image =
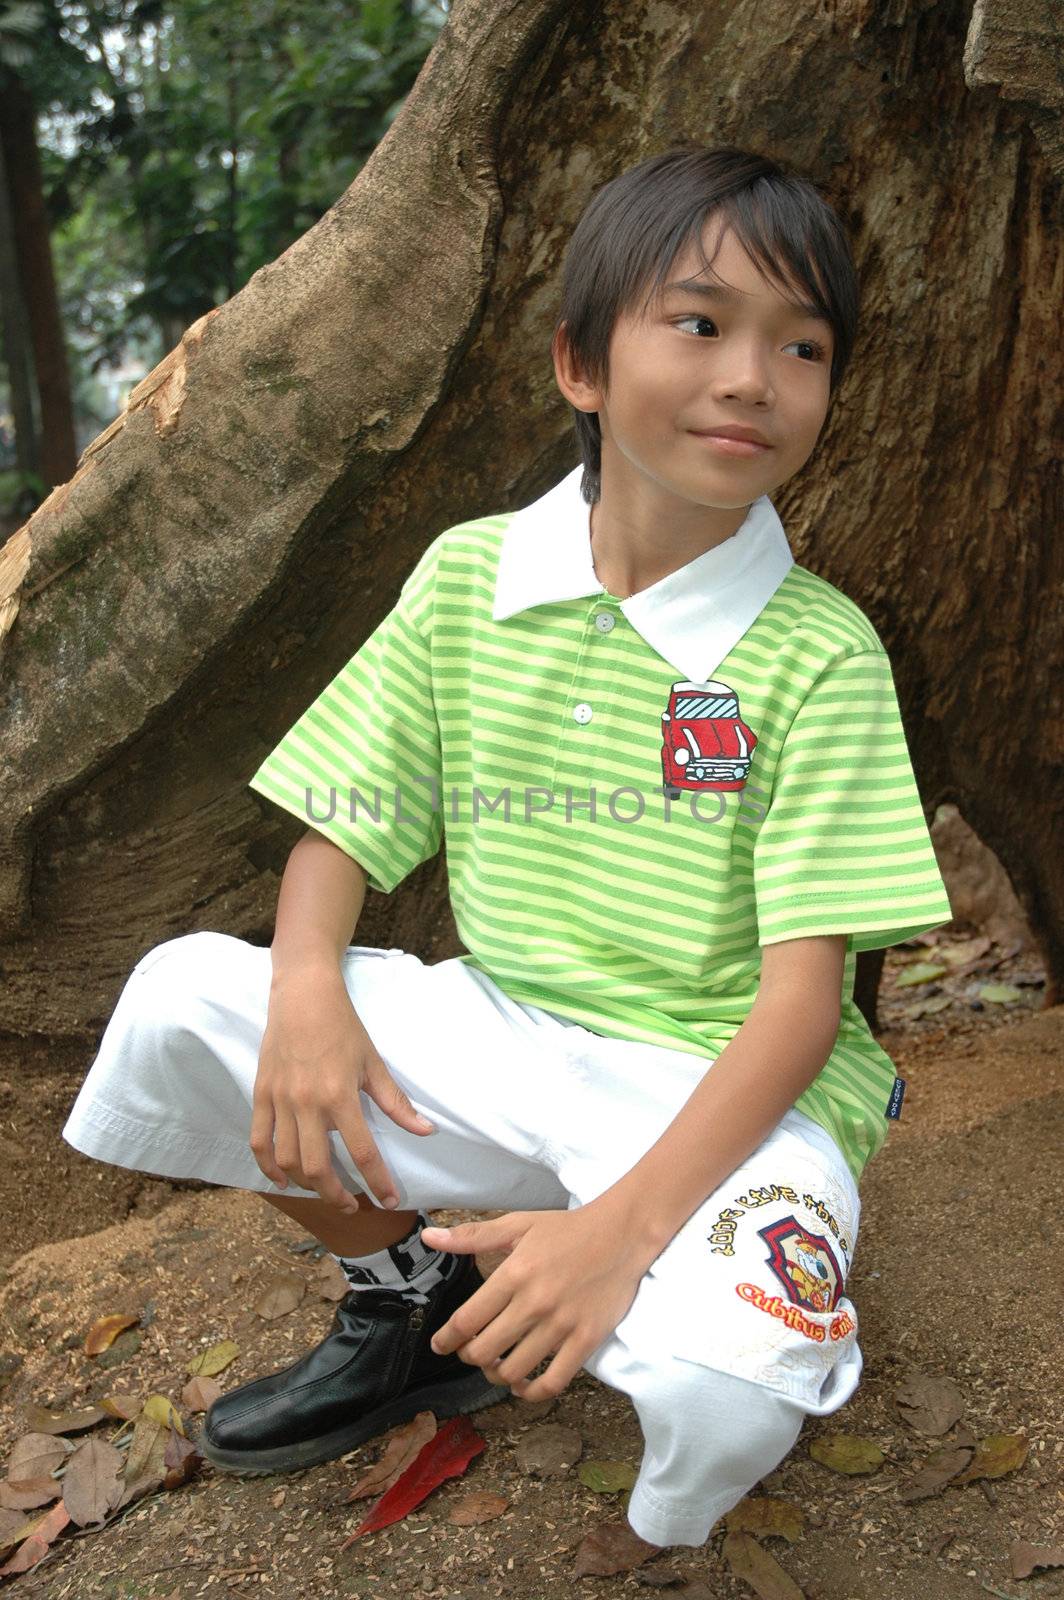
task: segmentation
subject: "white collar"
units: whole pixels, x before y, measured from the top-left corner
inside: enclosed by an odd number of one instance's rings
[[[767,494],[754,500],[735,534],[648,587],[620,601],[620,610],[641,637],[690,681],[707,680],[749,628],[789,572],[794,560],[783,526]],[[493,618],[501,621],[531,606],[607,592],[595,573],[591,554],[590,507],[579,492],[583,469],[580,464],[537,500],[513,513],[503,533],[494,599]]]

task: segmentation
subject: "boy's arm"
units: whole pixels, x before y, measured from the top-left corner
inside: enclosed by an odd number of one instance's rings
[[[315,968],[335,973],[350,942],[365,900],[367,877],[362,865],[318,831],[309,828],[294,846],[287,861],[280,888],[271,952],[274,991],[288,976]]]
[[[628,1172],[595,1201],[596,1208],[616,1211],[616,1221],[648,1264],[661,1252],[692,1214],[769,1133],[819,1073],[834,1046],[841,1017],[841,983],[847,936],[822,934],[764,945],[759,993],[739,1030],[724,1048],[665,1132]]]

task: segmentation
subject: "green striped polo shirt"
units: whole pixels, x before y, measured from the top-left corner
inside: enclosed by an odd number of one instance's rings
[[[762,945],[812,935],[847,934],[840,1027],[829,1060],[795,1104],[835,1137],[855,1178],[884,1142],[895,1068],[852,1000],[856,951],[892,945],[952,917],[915,782],[888,656],[869,619],[841,590],[795,562],[771,500],[759,496],[734,535],[648,588],[619,599],[595,576],[580,466],[528,507],[447,527],[424,551],[387,615],[264,760],[249,785],[320,832],[363,865],[370,887],[386,895],[445,844],[451,904],[465,960],[513,996],[598,1032],[715,1058],[740,1027],[758,992]]]

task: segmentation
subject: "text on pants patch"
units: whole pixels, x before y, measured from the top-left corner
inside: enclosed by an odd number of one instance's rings
[[[792,1205],[802,1204],[827,1225],[845,1257],[850,1255],[850,1244],[834,1215],[823,1201],[806,1192],[800,1195],[792,1186],[778,1184],[758,1186],[737,1197],[732,1197],[730,1205],[721,1209],[712,1225],[708,1236],[712,1254],[734,1256],[734,1239],[737,1223],[753,1209],[782,1199]]]

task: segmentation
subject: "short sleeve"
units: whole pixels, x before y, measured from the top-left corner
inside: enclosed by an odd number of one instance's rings
[[[313,827],[363,865],[370,887],[387,894],[440,849],[443,827],[439,803],[441,752],[431,673],[431,626],[439,539],[429,546],[405,582],[394,607],[267,756],[248,785]]]
[[[952,912],[924,815],[904,732],[889,657],[871,649],[840,658],[825,668],[804,698],[786,734],[777,762],[770,800],[754,844],[754,879],[759,945],[818,934],[851,934],[854,951],[886,947],[951,920]]]

